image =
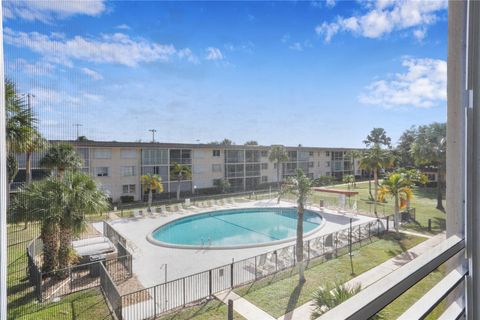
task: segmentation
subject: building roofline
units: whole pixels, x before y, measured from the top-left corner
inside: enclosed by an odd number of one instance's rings
[[[226,145],[204,144],[175,143],[155,142],[136,142],[114,141],[98,141],[90,140],[86,141],[70,140],[50,140],[51,143],[62,143],[60,142],[70,143],[78,147],[123,147],[150,148],[154,147],[165,148],[185,148],[183,149],[195,148],[216,149],[214,148],[227,149],[268,149],[272,146],[260,145],[256,146],[252,145]],[[288,150],[299,149],[307,151],[309,150],[324,151],[329,151],[333,150],[337,151],[364,150],[363,148],[328,147],[318,147],[296,146],[283,146]]]

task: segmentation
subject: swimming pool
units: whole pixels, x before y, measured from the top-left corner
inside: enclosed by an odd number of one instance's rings
[[[178,219],[161,226],[148,235],[147,239],[152,243],[168,247],[191,248],[209,248],[213,249],[232,248],[242,248],[274,244],[293,240],[296,236],[297,208],[244,208],[242,209],[228,209],[202,213]],[[303,222],[304,236],[313,232],[323,224],[323,218],[317,212],[305,210]]]

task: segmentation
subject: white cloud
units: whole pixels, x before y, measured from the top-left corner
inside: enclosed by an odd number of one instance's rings
[[[103,76],[97,72],[88,68],[84,67],[80,69],[82,73],[83,73],[91,78],[95,80],[102,80],[103,78]]]
[[[17,70],[23,73],[36,76],[43,75],[49,75],[56,68],[53,64],[43,61],[37,61],[33,63],[27,61],[27,60],[19,58],[7,64],[10,69]]]
[[[194,55],[191,49],[187,48],[186,48],[178,51],[178,54],[179,58],[184,59],[185,59],[189,62],[196,64],[199,63],[199,59]]]
[[[301,43],[297,42],[295,42],[289,46],[289,50],[290,49],[297,51],[303,51],[303,47]]]
[[[97,16],[106,10],[105,0],[89,0],[59,1],[53,0],[43,1],[21,0],[9,0],[3,1],[4,9],[4,17],[7,19],[22,19],[30,21],[40,21],[46,23],[50,23],[55,19],[64,19],[74,15],[80,15]]]
[[[421,28],[413,31],[413,33],[414,37],[419,41],[422,41],[426,36],[427,32],[426,28]]]
[[[215,61],[224,59],[224,57],[220,49],[213,47],[208,47],[206,50],[206,59],[209,60]]]
[[[150,42],[144,39],[133,39],[123,33],[103,34],[99,37],[95,38],[88,38],[80,36],[76,36],[72,38],[65,38],[61,39],[36,32],[27,33],[14,31],[9,28],[5,28],[4,33],[4,40],[7,44],[19,47],[25,47],[43,56],[43,58],[53,63],[61,63],[68,66],[73,66],[72,60],[81,60],[99,63],[108,63],[119,64],[129,66],[135,66],[141,63],[161,61],[166,62],[170,60],[177,52],[176,48],[171,44],[163,44]]]
[[[131,28],[129,25],[125,24],[119,24],[121,25],[117,25],[116,28],[122,30],[130,30]]]
[[[90,100],[94,102],[101,102],[103,99],[103,97],[99,95],[88,93],[84,93],[83,96],[85,99]]]
[[[366,2],[364,5],[365,13],[348,17],[339,16],[334,22],[324,22],[315,28],[316,33],[323,36],[326,42],[331,41],[332,37],[339,32],[350,32],[354,34],[368,38],[379,38],[394,31],[416,28],[412,34],[418,39],[426,34],[426,26],[433,24],[438,20],[437,12],[447,9],[447,1],[443,0],[431,1],[403,0],[396,1],[388,0],[377,0],[372,2]]]
[[[380,105],[389,108],[399,106],[412,106],[420,108],[428,108],[444,104],[446,100],[447,66],[446,61],[433,59],[424,59],[404,58],[401,65],[407,69],[405,73],[397,73],[387,79],[375,81],[366,87],[366,92],[361,94],[358,98],[360,102],[365,104]]]
[[[336,0],[326,0],[326,4],[328,8],[329,7],[331,8],[335,6],[336,2]]]

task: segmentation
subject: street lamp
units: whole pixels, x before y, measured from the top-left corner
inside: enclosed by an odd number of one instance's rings
[[[155,143],[155,133],[158,131],[155,129],[149,129],[150,132],[152,132],[152,143]]]

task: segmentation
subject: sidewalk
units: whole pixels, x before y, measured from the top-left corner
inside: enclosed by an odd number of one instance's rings
[[[238,313],[244,317],[249,320],[275,320],[275,318],[271,316],[267,313],[245,299],[239,296],[230,290],[227,290],[214,295],[217,299],[227,304],[230,299],[234,301],[233,306],[234,310]]]
[[[397,256],[392,258],[352,279],[346,283],[349,287],[357,284],[361,284],[362,290],[377,281],[394,271],[435,246],[445,239],[445,234],[443,233],[430,238],[411,249]],[[310,316],[314,308],[311,301],[278,318],[278,320],[303,320],[310,319]]]

